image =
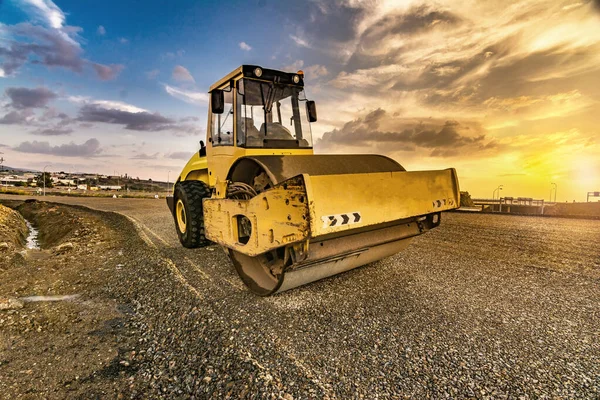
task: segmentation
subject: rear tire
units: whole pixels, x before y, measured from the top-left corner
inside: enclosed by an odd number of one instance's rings
[[[176,183],[174,191],[174,201],[175,205],[173,214],[177,233],[180,241],[184,247],[189,248],[205,247],[212,243],[205,237],[205,232],[202,199],[211,197],[211,191],[207,184],[201,181],[185,181]]]

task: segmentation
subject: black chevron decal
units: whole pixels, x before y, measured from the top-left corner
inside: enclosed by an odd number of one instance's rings
[[[350,219],[351,218],[347,215],[349,214],[342,214],[342,223],[340,224],[344,225],[348,223]]]
[[[361,216],[360,213],[355,213],[357,212],[353,213],[354,219],[354,221],[352,222],[356,223],[360,221],[361,220]]]
[[[330,225],[328,226],[335,226],[337,223],[337,218],[336,220],[335,216],[329,216],[330,221]]]

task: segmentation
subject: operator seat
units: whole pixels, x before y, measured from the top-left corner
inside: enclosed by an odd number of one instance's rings
[[[246,145],[249,147],[262,147],[264,135],[258,130],[254,124],[253,118],[244,117],[242,121],[242,129],[244,129],[246,133]]]

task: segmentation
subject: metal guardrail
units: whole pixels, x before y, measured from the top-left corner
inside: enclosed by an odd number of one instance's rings
[[[537,207],[548,206],[552,206],[556,204],[555,202],[549,202],[542,199],[537,199],[521,197],[513,198],[515,197],[503,197],[499,199],[472,199],[473,203],[480,206],[483,205],[505,205],[510,206],[512,205]]]

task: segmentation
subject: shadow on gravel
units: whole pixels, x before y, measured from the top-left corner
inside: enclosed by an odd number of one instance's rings
[[[124,375],[127,376],[132,376],[137,372],[138,368],[135,364],[129,361],[124,361],[127,356],[127,349],[119,349],[119,355],[115,357],[111,360],[110,364],[103,368],[92,376],[89,377],[90,380],[96,377],[104,379],[113,379],[121,377]]]
[[[113,335],[117,334],[124,329],[125,325],[125,320],[122,318],[113,318],[104,322],[101,328],[90,331],[88,334],[92,336],[102,336]]]

